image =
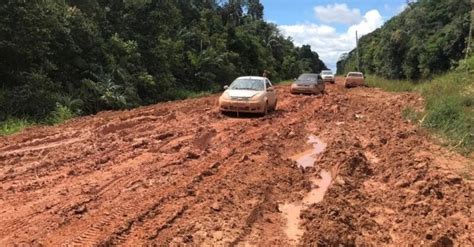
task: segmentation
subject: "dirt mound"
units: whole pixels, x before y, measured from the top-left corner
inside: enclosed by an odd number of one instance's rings
[[[344,89],[339,81],[334,85],[327,85],[327,94],[320,96],[290,95],[287,87],[278,87],[279,105],[277,110],[266,117],[222,115],[216,109],[217,95],[196,99],[164,103],[121,112],[103,112],[93,116],[78,118],[56,127],[31,128],[17,135],[0,138],[0,245],[125,245],[297,245],[451,245],[469,246],[473,244],[472,183],[456,175],[455,170],[464,166],[466,159],[432,143],[424,134],[399,114],[406,105],[420,107],[419,95],[413,94],[393,94],[366,88]],[[289,238],[288,223],[281,210],[281,204],[302,202],[317,185],[313,183],[324,169],[332,174],[332,181],[322,201],[305,206],[295,217],[300,220],[301,237]],[[324,151],[316,156],[314,167],[301,168],[290,158],[313,147],[306,140],[313,134],[326,143]]]

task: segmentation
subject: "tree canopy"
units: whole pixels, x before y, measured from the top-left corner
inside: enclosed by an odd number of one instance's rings
[[[471,5],[470,0],[421,0],[414,2],[410,2],[409,6],[400,14],[387,22],[380,28],[369,34],[362,37],[359,41],[360,68],[363,72],[382,76],[387,78],[398,79],[402,78],[415,79],[425,78],[431,75],[443,72],[453,67],[463,56],[469,31]],[[355,49],[343,55],[337,65],[337,70],[339,74],[358,69]]]
[[[259,0],[230,0],[226,1],[208,0],[67,0],[63,1],[49,0],[8,0],[0,2],[0,121],[11,116],[44,119],[57,109],[65,109],[75,114],[90,114],[103,110],[127,108],[184,97],[188,91],[216,91],[239,75],[260,75],[267,70],[273,80],[292,78],[303,72],[318,72],[326,67],[310,46],[295,47],[291,39],[284,37],[276,26],[263,20],[264,8]]]

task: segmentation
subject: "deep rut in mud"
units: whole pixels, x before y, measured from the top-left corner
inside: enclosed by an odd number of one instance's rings
[[[435,144],[413,124],[404,120],[400,113],[405,106],[421,107],[422,103],[416,94],[394,94],[367,88],[344,89],[339,82],[327,86],[327,93],[322,96],[290,95],[286,86],[278,86],[279,108],[265,117],[222,115],[216,109],[217,96],[158,104],[127,111],[99,113],[95,116],[78,118],[56,127],[36,127],[13,136],[0,138],[0,246],[25,244],[53,246],[64,245],[228,245],[364,245],[473,245],[473,183],[458,176],[453,168],[462,166],[468,160]]]

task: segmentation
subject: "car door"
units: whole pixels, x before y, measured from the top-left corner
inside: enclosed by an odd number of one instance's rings
[[[270,81],[267,79],[265,79],[266,89],[267,93],[267,97],[269,105],[270,106],[274,106],[276,101],[276,93],[274,88]]]

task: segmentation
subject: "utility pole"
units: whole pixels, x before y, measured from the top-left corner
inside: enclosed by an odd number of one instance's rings
[[[359,50],[358,34],[358,31],[356,31],[356,48],[357,64],[357,71],[361,72],[360,71],[360,65]]]
[[[474,18],[474,1],[471,1],[470,24],[469,32],[468,37],[466,50],[465,55],[465,59],[467,59],[471,51],[471,47],[472,33]]]

